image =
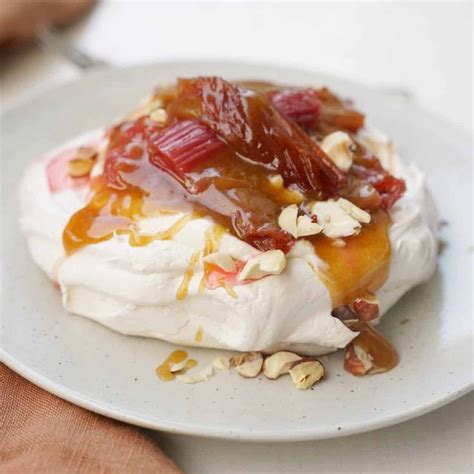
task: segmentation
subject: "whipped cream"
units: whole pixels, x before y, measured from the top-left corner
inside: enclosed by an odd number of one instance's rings
[[[331,314],[331,300],[328,289],[318,278],[313,268],[323,265],[308,242],[299,240],[288,255],[284,272],[277,276],[269,276],[248,284],[233,287],[238,297],[233,299],[223,287],[199,293],[199,283],[203,275],[203,260],[197,264],[185,299],[177,301],[176,294],[192,255],[203,247],[205,231],[213,224],[209,218],[192,219],[170,240],[156,240],[143,247],[130,247],[127,235],[116,235],[108,241],[86,246],[66,259],[62,244],[62,232],[72,214],[84,206],[88,199],[88,187],[51,193],[46,174],[47,165],[60,150],[98,141],[103,134],[100,129],[81,136],[31,164],[24,176],[20,188],[21,210],[21,224],[32,257],[39,267],[60,286],[64,306],[71,313],[87,317],[123,334],[158,338],[178,344],[246,351],[253,350],[272,351],[284,348],[319,355],[344,347],[357,335]],[[406,166],[391,150],[391,145],[385,136],[374,130],[368,130],[363,137],[367,146],[378,154],[384,167],[406,181],[407,191],[390,211],[393,223],[389,230],[392,253],[389,277],[378,293],[381,313],[386,312],[407,290],[431,277],[436,264],[437,248],[436,230],[437,218],[433,202],[426,188],[423,175],[414,165]],[[219,250],[245,261],[260,252],[238,238],[226,233],[221,240]],[[138,224],[141,232],[153,233],[167,229],[185,214],[168,214],[141,220]]]

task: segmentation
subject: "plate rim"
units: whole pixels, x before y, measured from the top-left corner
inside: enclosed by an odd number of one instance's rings
[[[365,423],[349,423],[339,422],[339,426],[329,425],[315,425],[308,429],[293,430],[290,435],[286,430],[232,428],[227,430],[209,425],[200,425],[167,421],[166,418],[153,421],[137,414],[123,412],[118,408],[93,399],[77,391],[55,382],[19,360],[0,347],[0,360],[11,369],[32,383],[64,400],[101,415],[145,428],[179,434],[243,441],[274,442],[293,442],[334,438],[372,431],[397,424],[423,415],[439,408],[471,392],[474,388],[474,380],[465,383],[453,392],[437,396],[426,403],[414,406],[408,409],[370,419]],[[104,74],[150,67],[168,67],[200,65],[251,68],[269,68],[274,70],[299,72],[325,78],[331,78],[359,87],[368,88],[363,83],[333,74],[280,63],[221,60],[200,61],[196,60],[181,59],[172,61],[163,61],[93,70],[88,73],[16,100],[3,110],[0,114],[2,120],[11,112],[26,105],[30,102],[59,89],[71,87],[85,79]],[[429,118],[448,127],[463,138],[472,142],[472,138],[469,133],[441,117],[435,115],[415,102],[410,105]]]
[[[73,390],[60,385],[43,376],[7,354],[4,350],[0,347],[0,360],[12,370],[32,383],[60,398],[92,412],[123,422],[144,428],[178,434],[197,436],[216,439],[226,439],[240,441],[275,442],[295,442],[328,439],[363,433],[380,429],[398,424],[421,416],[444,406],[473,391],[474,387],[474,382],[468,383],[454,392],[440,396],[429,403],[406,410],[403,414],[395,414],[374,418],[363,425],[357,423],[351,424],[345,424],[342,420],[337,428],[324,425],[320,427],[314,426],[310,429],[292,433],[289,437],[286,431],[264,430],[250,430],[232,429],[224,431],[220,428],[213,428],[208,425],[202,426],[172,423],[162,420],[158,423],[147,420],[140,416],[123,413],[116,409],[108,408],[105,404],[96,401]]]

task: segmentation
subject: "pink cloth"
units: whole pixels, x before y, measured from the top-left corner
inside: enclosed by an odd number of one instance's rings
[[[22,378],[4,365],[0,363],[0,473],[129,473],[154,473],[173,474],[181,472],[171,460],[166,457],[156,444],[136,428],[93,413],[69,403],[41,389]]]

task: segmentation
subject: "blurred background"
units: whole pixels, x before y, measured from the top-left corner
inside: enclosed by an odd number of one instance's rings
[[[96,2],[89,9],[87,0],[0,0],[1,82],[3,107],[8,107],[17,100],[63,81],[78,77],[86,72],[85,67],[95,67],[91,59],[118,66],[177,59],[224,59],[283,64],[334,74],[385,89],[389,93],[418,102],[427,110],[452,122],[466,131],[472,132],[473,39],[472,34],[473,8],[471,2],[395,2],[391,1],[353,2],[203,2],[119,0]],[[18,43],[11,24],[23,23],[19,28],[22,46],[11,46]],[[70,22],[69,26],[44,29],[49,20],[55,23]],[[28,35],[38,37],[30,43],[24,40]],[[77,55],[78,51],[86,54],[85,64],[80,64],[84,58]]]

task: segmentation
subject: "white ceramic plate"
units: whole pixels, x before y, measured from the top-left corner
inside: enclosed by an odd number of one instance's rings
[[[412,104],[391,98],[362,86],[326,76],[288,69],[237,64],[171,63],[95,72],[78,81],[59,87],[14,108],[2,116],[2,199],[3,205],[2,262],[3,284],[2,319],[2,354],[6,364],[36,384],[65,399],[99,413],[134,424],[161,430],[225,438],[264,440],[299,440],[325,438],[371,430],[403,421],[430,411],[457,398],[472,389],[472,243],[470,239],[472,221],[470,139],[447,124],[430,116]],[[194,385],[160,382],[153,370],[172,350],[171,345],[160,341],[119,335],[88,320],[66,314],[61,305],[59,294],[29,258],[17,224],[17,187],[22,172],[28,161],[80,133],[108,123],[132,107],[158,83],[173,81],[175,76],[215,73],[230,78],[258,78],[298,84],[327,84],[341,94],[353,97],[372,122],[392,136],[402,156],[419,164],[426,172],[442,217],[450,223],[442,229],[442,237],[447,243],[435,275],[430,282],[411,291],[386,315],[381,327],[398,349],[401,356],[401,364],[389,373],[360,379],[343,372],[341,353],[330,356],[326,364],[329,376],[324,382],[305,392],[297,391],[286,376],[274,382],[262,379],[245,380],[234,374],[220,374],[206,383]],[[212,359],[218,351],[190,349],[190,354],[201,362]]]

